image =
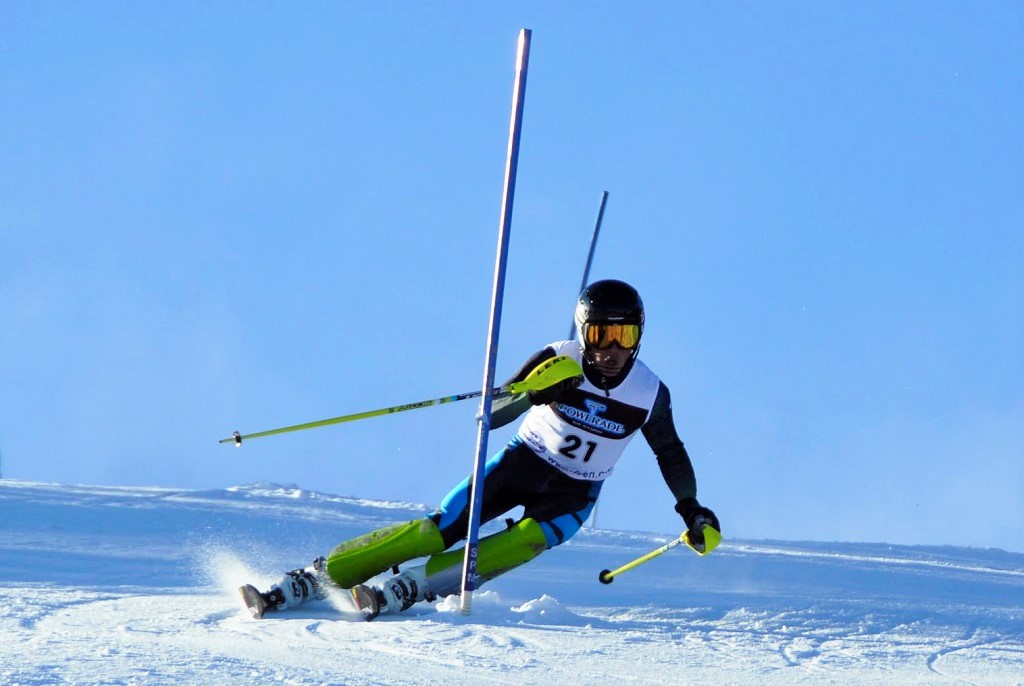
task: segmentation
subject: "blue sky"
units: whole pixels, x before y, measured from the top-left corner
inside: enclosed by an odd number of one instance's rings
[[[435,503],[472,468],[475,434],[473,401],[252,442],[239,451],[216,443],[222,437],[479,388],[482,373],[517,32],[530,27],[534,35],[497,375],[509,375],[534,349],[565,336],[602,190],[611,193],[592,277],[630,280],[642,293],[649,312],[642,356],[672,389],[678,427],[696,465],[701,500],[719,512],[727,537],[977,544],[1024,551],[1024,9],[1019,3],[638,3],[454,3],[436,6],[393,3],[111,3],[5,3],[0,9],[0,256],[0,450],[4,477],[45,481],[217,488],[261,479],[368,497]],[[669,532],[682,528],[650,452],[638,437],[605,487],[598,520],[603,527]],[[490,436],[492,453],[510,436],[511,427]]]

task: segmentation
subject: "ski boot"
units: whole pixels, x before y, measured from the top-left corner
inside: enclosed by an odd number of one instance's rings
[[[383,613],[404,611],[423,599],[431,603],[437,596],[429,590],[426,579],[425,566],[420,566],[409,569],[394,576],[379,588],[361,584],[353,587],[350,591],[354,604],[363,614],[368,622]]]
[[[296,607],[310,600],[324,599],[326,595],[323,585],[325,580],[323,573],[325,558],[320,556],[308,568],[289,571],[278,584],[274,584],[268,592],[261,592],[250,583],[238,588],[244,602],[254,619],[261,619],[268,610],[278,611]]]

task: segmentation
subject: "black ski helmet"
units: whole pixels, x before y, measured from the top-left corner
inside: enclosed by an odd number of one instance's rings
[[[584,328],[585,324],[604,323],[638,324],[640,328],[640,333],[642,337],[645,316],[643,303],[636,289],[622,281],[610,279],[593,282],[581,293],[575,309],[575,320],[578,342],[584,347]],[[634,350],[634,357],[639,349],[639,343]]]

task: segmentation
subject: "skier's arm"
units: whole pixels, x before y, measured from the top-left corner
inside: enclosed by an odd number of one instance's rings
[[[641,428],[642,432],[655,455],[664,480],[679,504],[696,497],[696,480],[691,461],[683,443],[677,435],[672,415],[670,394],[665,384],[661,383],[648,422]]]
[[[492,430],[508,424],[516,419],[532,407],[528,393],[496,399],[492,403],[491,424]],[[506,385],[522,381],[526,378],[528,374],[542,362],[557,356],[553,348],[546,347],[529,358],[517,372],[502,385]]]
[[[696,498],[696,481],[693,467],[687,452],[675,429],[671,409],[671,399],[667,387],[661,382],[650,417],[641,430],[655,454],[664,479],[677,500],[676,510],[684,520],[690,532],[691,540],[703,542],[703,526],[706,522],[721,533],[721,526],[714,512],[700,504]]]

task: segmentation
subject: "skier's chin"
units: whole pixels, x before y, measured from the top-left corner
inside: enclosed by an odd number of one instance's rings
[[[614,366],[595,364],[597,368],[605,378],[611,379],[617,377],[621,372],[625,365]]]

